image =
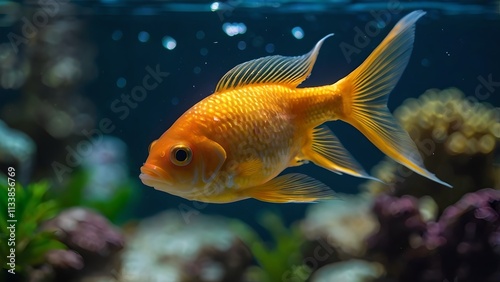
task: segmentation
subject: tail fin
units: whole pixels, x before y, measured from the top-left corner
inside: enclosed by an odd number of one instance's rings
[[[387,105],[388,96],[398,81],[409,60],[413,46],[415,22],[426,13],[422,11],[414,11],[401,19],[386,37],[361,65],[341,81],[340,86],[344,99],[344,114],[338,117],[352,125],[362,132],[371,142],[387,155],[396,161],[416,172],[443,185],[451,187],[450,185],[440,180],[436,176],[425,169],[421,158],[415,144],[404,130],[400,126],[388,110]]]

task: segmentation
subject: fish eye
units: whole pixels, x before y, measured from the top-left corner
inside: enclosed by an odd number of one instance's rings
[[[157,140],[154,141],[150,144],[148,148],[148,152],[150,152],[153,146],[156,144]]]
[[[175,145],[171,150],[170,155],[170,159],[172,163],[178,166],[184,166],[190,163],[190,162],[192,158],[192,152],[190,148],[184,145]]]

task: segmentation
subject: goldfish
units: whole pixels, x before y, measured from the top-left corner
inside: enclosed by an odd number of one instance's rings
[[[302,165],[311,162],[337,174],[347,174],[358,177],[372,178],[353,157],[324,122],[340,120],[349,123],[358,130],[386,155],[420,175],[446,186],[450,186],[425,169],[420,155],[415,144],[391,114],[387,107],[388,96],[398,81],[408,63],[413,46],[416,21],[426,13],[420,10],[412,12],[401,19],[361,65],[334,84],[314,87],[298,87],[311,73],[321,46],[332,34],[327,35],[318,42],[311,51],[301,56],[269,56],[242,63],[229,70],[219,81],[214,92],[193,106],[178,118],[171,127],[149,145],[149,154],[141,169],[140,178],[145,185],[186,199],[210,203],[228,203],[250,198],[272,203],[311,202],[334,198],[335,194],[327,185],[302,173],[281,174],[286,168]]]

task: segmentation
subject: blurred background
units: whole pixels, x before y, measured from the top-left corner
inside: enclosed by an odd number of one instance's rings
[[[18,231],[17,266],[20,274],[12,278],[3,263],[7,279],[42,281],[90,279],[88,274],[124,281],[307,281],[333,281],[333,276],[312,276],[321,266],[349,261],[353,269],[365,271],[369,280],[335,280],[340,281],[441,281],[452,278],[467,282],[477,271],[489,273],[481,281],[500,281],[494,272],[500,261],[499,197],[496,189],[500,187],[498,144],[500,137],[500,6],[498,1],[243,1],[67,1],[48,0],[44,1],[0,1],[0,172],[6,176],[9,166],[16,170]],[[456,188],[449,190],[408,172],[387,160],[363,135],[345,123],[331,121],[328,125],[363,166],[387,185],[329,172],[312,164],[289,169],[314,177],[346,197],[342,204],[272,204],[249,200],[222,205],[193,202],[144,186],[138,178],[140,167],[147,158],[149,144],[160,136],[183,113],[198,101],[212,93],[218,81],[229,69],[242,62],[269,55],[301,55],[307,52],[326,34],[335,33],[323,46],[311,76],[300,87],[332,84],[358,67],[401,17],[418,8],[428,12],[417,24],[415,44],[409,64],[389,99],[389,107],[416,142],[430,171]],[[453,266],[445,265],[445,250],[454,249],[443,242],[447,229],[439,224],[444,211],[468,193],[479,193],[488,220],[489,228],[477,232],[486,241],[473,245],[474,236],[466,240],[471,246],[458,245],[469,260],[468,250],[493,249],[490,268],[478,270],[462,261]],[[154,241],[168,249],[158,253],[159,259],[146,263],[137,250]],[[383,243],[391,238],[402,238],[404,254]],[[332,229],[341,229],[343,239],[359,234],[359,241],[346,243],[331,233]],[[419,266],[418,270],[393,263],[403,256]],[[318,245],[329,255],[323,261],[311,254]],[[75,220],[76,229],[66,230],[62,221]],[[97,257],[105,262],[103,270],[91,263]],[[148,75],[152,77],[153,87],[146,87],[143,80]],[[368,226],[363,231],[348,229],[349,225]],[[187,258],[173,258],[169,252],[187,254]],[[205,246],[217,246],[222,243],[221,249],[206,251]],[[411,259],[432,261],[431,265],[416,263]],[[399,212],[380,210],[391,205]],[[398,224],[403,227],[393,232],[389,228]],[[2,252],[9,252],[2,240]],[[353,245],[348,251],[340,246]],[[6,203],[6,191],[0,197]],[[416,276],[414,272],[432,274]]]

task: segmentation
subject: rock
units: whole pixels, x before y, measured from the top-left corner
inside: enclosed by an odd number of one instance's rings
[[[135,231],[129,235],[128,242],[122,257],[122,270],[119,276],[119,281],[159,281],[202,282],[235,282],[240,281],[246,268],[250,265],[252,257],[248,249],[230,229],[228,220],[221,218],[199,215],[193,220],[186,222],[179,212],[174,209],[143,220],[139,223]]]

